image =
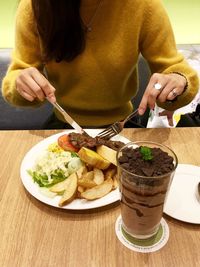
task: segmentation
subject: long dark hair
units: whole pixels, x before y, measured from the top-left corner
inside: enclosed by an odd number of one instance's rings
[[[59,62],[63,60],[67,61],[71,61],[83,51],[85,47],[85,34],[84,25],[81,18],[80,14],[80,10],[81,0],[32,0],[32,5],[38,31],[43,44],[44,52],[43,56],[45,61],[56,60],[54,61]]]

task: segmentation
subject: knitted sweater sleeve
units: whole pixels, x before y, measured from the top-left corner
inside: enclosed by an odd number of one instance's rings
[[[31,3],[31,0],[21,0],[18,7],[16,14],[15,35],[15,47],[12,53],[12,59],[6,75],[3,80],[2,87],[2,91],[4,99],[11,104],[17,106],[34,106],[38,103],[36,100],[32,102],[26,100],[17,92],[15,83],[16,79],[19,74],[21,70],[31,67],[35,67],[42,72],[43,67],[41,57],[41,52],[39,39],[34,21]]]
[[[192,101],[198,91],[199,83],[197,74],[189,65],[184,59],[183,55],[178,53],[172,28],[167,14],[160,0],[146,0],[146,7],[144,15],[140,38],[140,49],[142,54],[148,62],[152,73],[163,73],[168,74],[173,72],[177,72],[182,74],[186,77],[188,84],[187,88],[184,93],[180,96],[178,96],[177,100],[172,102],[168,101],[164,103],[156,103],[163,108],[172,111],[186,105]]]

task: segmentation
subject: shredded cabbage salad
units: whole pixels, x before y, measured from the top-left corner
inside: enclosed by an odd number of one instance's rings
[[[82,162],[76,153],[62,150],[47,149],[46,151],[45,151],[36,159],[34,167],[30,170],[28,170],[28,172],[32,177],[35,183],[36,182],[41,187],[49,187],[64,180],[71,174],[77,171],[83,164]]]

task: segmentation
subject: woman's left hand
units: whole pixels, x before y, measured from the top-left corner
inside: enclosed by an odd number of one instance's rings
[[[139,106],[139,115],[143,115],[146,110],[147,106],[151,109],[154,109],[156,101],[157,100],[158,100],[162,103],[166,102],[167,100],[171,101],[183,93],[184,90],[187,83],[187,81],[185,77],[179,74],[174,73],[166,74],[154,73],[151,77],[146,89]]]

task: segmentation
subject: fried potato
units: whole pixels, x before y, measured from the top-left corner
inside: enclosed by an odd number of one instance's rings
[[[81,192],[81,197],[88,200],[93,200],[98,199],[106,195],[111,191],[113,186],[113,182],[112,179],[108,179],[110,180],[105,181],[101,184],[94,187],[85,191],[82,194]]]
[[[104,175],[102,170],[96,168],[95,167],[93,171],[94,173],[94,179],[93,177],[94,182],[98,185],[102,184],[104,181]]]
[[[65,190],[69,183],[68,179],[69,179],[70,176],[63,181],[56,184],[49,188],[50,191],[58,194],[63,194]]]
[[[79,185],[77,189],[77,191],[81,193],[84,192],[84,187],[83,187]]]
[[[110,167],[112,168],[108,168],[105,172],[105,180],[109,179],[114,177],[114,176],[117,172],[117,168],[115,167]]]
[[[99,154],[92,150],[84,147],[83,147],[79,150],[78,154],[81,160],[90,165],[99,169],[103,169],[101,170],[107,169],[110,165],[111,163],[99,155]]]
[[[81,178],[82,179],[93,180],[94,178],[94,171],[92,170],[93,171],[89,171],[83,174]]]
[[[80,198],[85,199],[89,201],[101,198],[103,197],[113,190],[115,190],[118,186],[117,172],[116,151],[104,145],[99,145],[96,152],[83,146],[77,153],[83,164],[76,172],[72,174],[65,180],[52,186],[49,190],[51,194],[55,194],[60,195],[60,200],[58,204],[61,207],[71,202],[75,198],[79,199]],[[62,141],[63,139],[59,139]]]
[[[84,188],[92,188],[97,185],[94,181],[94,180],[89,179],[86,177],[84,177],[78,180],[78,186],[80,186]]]
[[[116,190],[114,189],[118,188],[119,184],[118,180],[117,173],[112,177],[113,183],[113,188],[111,189]]]
[[[93,167],[94,168],[92,165],[87,164],[87,171],[93,171]]]
[[[78,186],[77,189],[76,197],[80,199],[81,197],[82,199],[81,195],[82,191],[83,193],[85,189],[81,186]]]
[[[78,179],[82,178],[83,175],[87,173],[87,169],[85,165],[84,165],[80,167],[76,172]]]
[[[97,147],[96,152],[105,159],[110,162],[116,166],[117,166],[117,151],[114,150],[104,145],[101,145]]]
[[[65,189],[64,194],[62,196],[58,204],[60,206],[62,206],[68,203],[73,200],[76,194],[77,190],[77,181],[78,181],[76,173],[72,173],[74,174],[71,174],[66,180],[69,182],[64,185],[66,186]]]
[[[78,186],[80,186],[84,188],[84,189],[87,188],[91,188],[95,186],[96,186],[96,184],[93,179],[94,177],[94,171],[90,171],[85,173],[81,176],[82,177],[78,179]]]

